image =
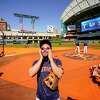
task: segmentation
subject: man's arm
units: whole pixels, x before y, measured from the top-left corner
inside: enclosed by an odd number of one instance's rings
[[[37,75],[35,74],[39,71],[42,61],[43,58],[40,52],[40,59],[34,64],[33,65],[29,70],[29,76],[32,77],[35,75]]]
[[[51,68],[52,68],[54,74],[59,78],[61,78],[64,72],[62,68],[62,66],[57,66],[53,59],[51,49],[49,52],[49,56],[48,56],[51,64]]]
[[[63,74],[64,73],[62,68],[61,67],[63,66],[60,66],[60,67],[56,65],[53,59],[50,60],[50,61],[52,69],[55,75],[59,78],[61,78]]]

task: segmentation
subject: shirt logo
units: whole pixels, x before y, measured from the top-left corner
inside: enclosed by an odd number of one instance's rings
[[[41,73],[42,72],[51,72],[51,67],[42,67]]]

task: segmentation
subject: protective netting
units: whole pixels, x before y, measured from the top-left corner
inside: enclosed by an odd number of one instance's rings
[[[0,56],[1,58],[4,54],[3,44],[1,42],[0,44]]]

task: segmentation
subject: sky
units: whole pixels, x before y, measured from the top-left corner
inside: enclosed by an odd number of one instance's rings
[[[6,20],[10,25],[12,29],[19,29],[19,21],[18,17],[16,17],[15,18],[14,13],[19,13],[27,15],[37,16],[40,18],[36,20],[34,26],[34,31],[39,32],[46,32],[47,30],[47,26],[49,25],[53,25],[60,33],[61,25],[60,18],[66,7],[67,7],[71,0],[0,0],[0,18],[2,18]],[[32,29],[31,20],[26,18],[25,17],[23,22],[24,26],[25,31],[26,30],[30,30]]]

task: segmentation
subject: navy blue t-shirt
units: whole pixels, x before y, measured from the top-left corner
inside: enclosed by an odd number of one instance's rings
[[[37,97],[41,100],[57,100],[58,97],[59,99],[59,91],[57,87],[57,89],[53,91],[51,90],[44,84],[43,79],[48,76],[48,74],[52,71],[50,63],[50,61],[48,60],[44,61],[43,62],[41,65],[40,69],[37,74],[37,94],[36,92]],[[62,64],[60,60],[58,59],[54,59],[55,64],[58,66],[62,66]],[[34,63],[33,61],[33,65],[38,61],[37,59]]]

